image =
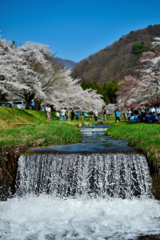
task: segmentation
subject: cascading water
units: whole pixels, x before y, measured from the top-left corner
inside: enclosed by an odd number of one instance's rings
[[[45,155],[35,154],[30,156],[22,155],[19,160],[19,165],[18,169],[16,186],[18,195],[23,196],[30,193],[39,195],[40,194],[50,194],[56,197],[65,197],[69,196],[78,197],[82,195],[99,198],[103,197],[126,198],[131,198],[134,196],[147,196],[151,195],[151,180],[148,169],[147,163],[145,157],[137,154],[92,154],[88,155],[72,154],[65,155],[65,154],[59,155],[61,154],[53,155],[54,154]]]
[[[153,240],[160,239],[160,205],[159,201],[155,200],[152,194],[152,180],[150,176],[147,162],[145,157],[136,153],[126,146],[121,150],[126,149],[131,150],[131,154],[121,153],[116,153],[108,154],[106,150],[109,144],[110,138],[106,144],[101,132],[99,136],[99,148],[105,152],[96,152],[91,138],[95,138],[95,144],[97,141],[93,129],[87,132],[88,140],[84,139],[81,145],[76,145],[76,149],[81,146],[83,151],[65,154],[62,149],[62,154],[42,154],[36,153],[29,155],[22,155],[19,160],[16,182],[16,193],[14,197],[4,202],[0,202],[0,240],[89,240],[104,240],[108,239],[112,240],[147,239]],[[109,147],[116,150],[123,142],[116,143],[113,147],[113,138]],[[86,147],[88,141],[88,145],[95,151],[91,152]],[[83,154],[84,149],[89,153]],[[55,145],[52,149],[54,153]],[[72,145],[71,150],[75,149]],[[52,145],[49,149],[51,151]]]

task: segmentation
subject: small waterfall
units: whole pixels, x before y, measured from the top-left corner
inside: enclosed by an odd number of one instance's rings
[[[76,154],[44,154],[22,155],[19,160],[16,183],[16,195],[22,196],[29,194],[37,195],[44,194],[49,194],[55,197],[72,197],[76,198],[81,196],[85,196],[95,198],[105,198],[109,197],[116,198],[125,198],[129,199],[134,197],[147,196],[152,196],[151,191],[151,180],[146,159],[144,156],[137,154],[125,154],[120,153],[116,154],[90,154],[86,155]]]

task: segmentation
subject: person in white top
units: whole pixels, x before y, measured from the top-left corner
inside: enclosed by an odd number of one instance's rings
[[[155,109],[153,105],[149,108],[149,112],[151,113],[155,112]]]
[[[61,111],[61,116],[62,122],[63,120],[66,121],[65,116],[66,111],[67,110],[63,109]]]
[[[45,108],[47,119],[47,121],[51,121],[51,109],[48,103],[47,106]]]
[[[56,120],[59,120],[59,111],[56,111]]]

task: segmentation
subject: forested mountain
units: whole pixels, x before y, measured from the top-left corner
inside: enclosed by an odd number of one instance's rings
[[[160,37],[160,25],[151,25],[144,29],[133,31],[126,35],[123,35],[119,40],[115,42],[110,46],[108,46],[96,53],[84,59],[75,65],[71,75],[74,78],[81,78],[81,82],[89,83],[93,83],[98,82],[102,84],[112,81],[123,80],[124,76],[131,75],[135,75],[140,74],[134,70],[138,68],[140,63],[139,61],[140,53],[142,52],[151,50],[151,43],[154,37]]]

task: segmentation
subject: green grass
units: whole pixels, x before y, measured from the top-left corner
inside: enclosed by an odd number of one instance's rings
[[[133,124],[127,121],[123,120],[120,122],[114,123],[114,118],[110,118],[107,120],[107,124],[113,126],[107,130],[106,134],[114,138],[126,140],[128,141],[130,145],[134,145],[135,146],[137,150],[141,150],[147,156],[149,160],[153,160],[157,162],[159,167],[160,161],[160,124],[135,123]]]
[[[31,124],[35,123],[40,120],[45,120],[46,118],[45,114],[46,113],[42,112],[27,110],[22,110],[14,108],[4,107],[0,107],[0,129],[5,129],[12,128],[12,127],[17,125],[18,124]]]
[[[25,144],[25,145],[29,145],[33,144],[36,145],[40,143],[44,145],[47,145],[51,143],[54,144],[64,144],[77,142],[81,141],[81,134],[79,130],[79,129],[74,126],[65,123],[61,124],[54,122],[49,123],[47,122],[40,121],[39,123],[33,125],[29,125],[17,127],[15,127],[11,129],[4,129],[0,130],[0,146],[11,146]]]
[[[45,112],[36,111],[30,110],[22,110],[4,107],[0,107],[0,147],[20,145],[34,145],[41,144],[46,145],[51,144],[63,144],[74,143],[78,142],[82,140],[81,134],[79,129],[73,125],[67,124],[66,122],[56,121],[55,118],[55,113],[52,113],[52,118],[51,122],[47,122]]]

